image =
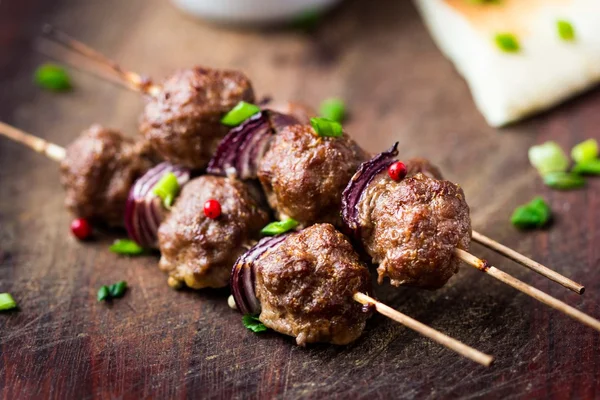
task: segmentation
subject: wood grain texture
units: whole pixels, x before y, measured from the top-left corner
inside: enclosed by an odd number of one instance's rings
[[[20,304],[20,311],[0,314],[0,398],[324,398],[592,398],[600,396],[600,335],[467,266],[443,289],[435,292],[377,287],[378,298],[409,315],[498,358],[496,364],[487,370],[380,316],[373,317],[362,339],[347,347],[320,345],[298,348],[291,339],[273,333],[257,336],[242,328],[240,316],[226,306],[227,291],[173,292],[152,258],[122,259],[108,252],[108,243],[119,234],[107,234],[86,245],[71,239],[56,166],[19,145],[0,140],[0,292],[11,292]],[[402,156],[428,156],[443,168],[448,178],[462,184],[471,207],[474,228],[587,285],[583,298],[474,244],[473,251],[506,271],[595,316],[600,316],[600,182],[591,180],[585,190],[562,193],[545,188],[528,165],[526,149],[533,144],[552,139],[567,148],[589,137],[600,139],[600,91],[594,91],[541,116],[500,131],[489,128],[476,111],[466,85],[436,49],[409,1],[349,1],[315,32],[228,30],[199,23],[183,16],[163,0],[48,1],[43,0],[0,1],[0,119],[63,145],[94,121],[134,133],[142,103],[138,95],[74,71],[76,90],[63,96],[44,92],[31,85],[32,70],[46,59],[31,49],[42,22],[51,22],[122,62],[128,68],[159,78],[178,67],[196,64],[243,69],[254,81],[258,93],[316,104],[335,94],[347,100],[352,114],[346,129],[369,151],[382,150],[399,139]],[[513,208],[538,194],[544,195],[556,212],[555,225],[547,231],[520,234],[507,222]],[[122,300],[108,306],[94,301],[97,287],[125,279],[132,288]]]

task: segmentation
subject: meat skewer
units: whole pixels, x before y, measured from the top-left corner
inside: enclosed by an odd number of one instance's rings
[[[362,333],[372,309],[400,323],[482,365],[489,366],[494,358],[470,347],[389,307],[370,296],[370,275],[367,268],[360,260],[349,241],[330,224],[317,224],[295,233],[262,239],[259,243],[239,258],[233,268],[231,279],[231,285],[237,307],[243,314],[260,314],[259,319],[268,327],[278,332],[295,337],[298,345],[317,342],[326,342],[334,344],[347,344],[357,339]]]

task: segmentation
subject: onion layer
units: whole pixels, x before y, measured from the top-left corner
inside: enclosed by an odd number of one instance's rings
[[[175,166],[166,162],[164,162],[152,168],[136,181],[129,193],[126,206],[125,217],[125,224],[129,237],[142,247],[147,248],[157,248],[157,235],[158,229],[165,217],[165,209],[161,199],[151,191],[159,180],[167,173],[172,173],[176,176],[180,188],[190,180],[190,171],[186,168]]]
[[[262,256],[266,251],[271,250],[284,241],[288,234],[276,236],[263,238],[254,246],[241,256],[237,260],[233,267],[230,279],[231,290],[238,309],[243,315],[250,314],[255,315],[261,312],[261,305],[255,293],[255,273],[254,262]]]
[[[375,176],[387,168],[394,162],[398,152],[398,141],[390,149],[361,164],[343,192],[342,197],[342,218],[348,232],[358,239],[360,235],[360,227],[358,221],[358,204],[364,191]]]

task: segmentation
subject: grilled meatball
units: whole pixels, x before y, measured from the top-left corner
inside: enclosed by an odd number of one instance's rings
[[[260,208],[244,184],[239,181],[217,176],[202,176],[192,180],[185,185],[170,214],[160,227],[158,232],[159,246],[162,255],[159,264],[160,269],[169,273],[169,286],[178,287],[184,284],[191,288],[198,289],[207,287],[218,288],[227,286],[232,266],[238,257],[243,253],[250,242],[258,238],[260,230],[268,223],[267,213]],[[221,215],[215,219],[207,218],[203,211],[204,203],[210,199],[215,199],[221,204]]]
[[[418,173],[399,182],[391,180],[385,171],[375,177],[365,191],[358,205],[360,234],[364,248],[378,266],[379,283],[388,275],[392,284],[396,286],[404,285],[430,289],[441,288],[458,270],[459,260],[454,257],[454,248],[468,250],[471,233],[470,215],[463,191],[459,186],[448,181],[434,179]]]
[[[129,191],[134,182],[152,166],[152,162],[147,158],[143,146],[123,136],[120,132],[104,128],[99,125],[93,125],[67,148],[66,157],[61,163],[61,181],[66,191],[66,206],[76,216],[111,226],[123,226],[126,203]]]
[[[255,290],[262,307],[260,318],[261,322],[275,331],[295,337],[298,345],[316,342],[326,342],[334,344],[347,344],[357,339],[364,329],[369,313],[362,311],[362,306],[353,300],[352,295],[357,292],[370,293],[370,277],[368,269],[362,264],[348,240],[330,224],[318,224],[305,229],[301,232],[292,234],[272,250],[267,252],[254,263],[256,278]]]
[[[178,71],[163,83],[161,93],[149,99],[141,120],[141,132],[149,141],[155,150],[167,161],[193,169],[200,169],[205,167],[216,149],[219,142],[227,133],[229,128],[220,123],[221,118],[240,101],[254,102],[254,93],[249,79],[240,72],[209,69],[200,67]]]
[[[274,137],[269,148],[259,163],[258,176],[267,196],[269,203],[280,219],[291,217],[304,226],[319,222],[331,223],[336,226],[341,226],[340,208],[342,192],[360,164],[369,157],[346,133],[341,137],[319,137],[310,125],[294,125],[284,129]]]

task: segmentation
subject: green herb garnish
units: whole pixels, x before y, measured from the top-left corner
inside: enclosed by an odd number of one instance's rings
[[[243,316],[242,321],[244,326],[248,329],[255,333],[258,333],[263,332],[268,330],[268,328],[259,320],[258,316],[254,316],[249,314]]]
[[[17,308],[17,304],[11,294],[7,293],[0,293],[0,311],[5,311],[12,310]]]
[[[515,53],[520,51],[520,46],[519,42],[517,38],[514,34],[508,33],[497,33],[494,39],[498,47],[503,51],[509,53]]]
[[[65,69],[58,65],[49,63],[46,63],[37,68],[34,74],[34,80],[36,84],[42,88],[52,91],[59,92],[69,91],[72,87],[70,77],[67,73]]]
[[[309,10],[300,14],[297,18],[292,21],[291,26],[293,28],[304,31],[309,32],[317,28],[322,18],[322,12],[318,10]]]
[[[311,118],[310,122],[315,131],[319,136],[326,137],[339,137],[343,136],[343,130],[342,125],[338,122],[334,121],[324,118]]]
[[[299,223],[295,220],[291,218],[287,218],[287,219],[270,223],[264,227],[260,232],[264,235],[272,236],[284,233],[297,227]]]
[[[109,286],[103,285],[99,290],[97,296],[97,301],[106,301],[110,300],[114,298],[121,298],[125,293],[127,289],[127,284],[124,280],[116,283]]]
[[[132,256],[139,255],[144,253],[144,249],[135,242],[129,239],[118,239],[109,247],[110,251],[119,254]]]
[[[175,198],[179,192],[180,188],[176,175],[172,172],[168,172],[160,179],[152,189],[152,192],[162,199],[163,204],[165,208],[170,209],[173,203]]]
[[[570,22],[563,20],[558,20],[556,24],[559,37],[563,40],[567,41],[571,41],[575,40],[575,31],[573,26]]]
[[[576,164],[573,168],[572,172],[583,175],[600,175],[600,159],[594,159],[592,160],[584,161]]]
[[[344,103],[341,99],[337,98],[331,98],[322,102],[320,108],[320,115],[324,118],[333,121],[341,123],[344,119],[346,114],[346,108]]]
[[[585,179],[579,175],[575,173],[563,172],[551,172],[544,175],[543,176],[544,183],[548,186],[555,189],[566,190],[576,189],[585,186]]]
[[[593,139],[589,139],[580,143],[573,147],[571,151],[571,156],[576,163],[580,163],[593,160],[597,158],[599,153],[597,140]]]
[[[556,142],[550,141],[543,144],[531,147],[528,153],[529,159],[531,163],[539,172],[543,176],[548,173],[553,172],[566,172],[569,166],[569,160],[568,158],[560,146]]]
[[[530,202],[524,205],[517,207],[513,213],[511,219],[512,224],[517,227],[522,229],[535,228],[541,228],[547,225],[551,218],[551,210],[542,197],[536,197]]]
[[[260,112],[261,110],[259,106],[249,103],[241,101],[232,109],[221,119],[221,123],[228,126],[238,126],[252,116]]]

